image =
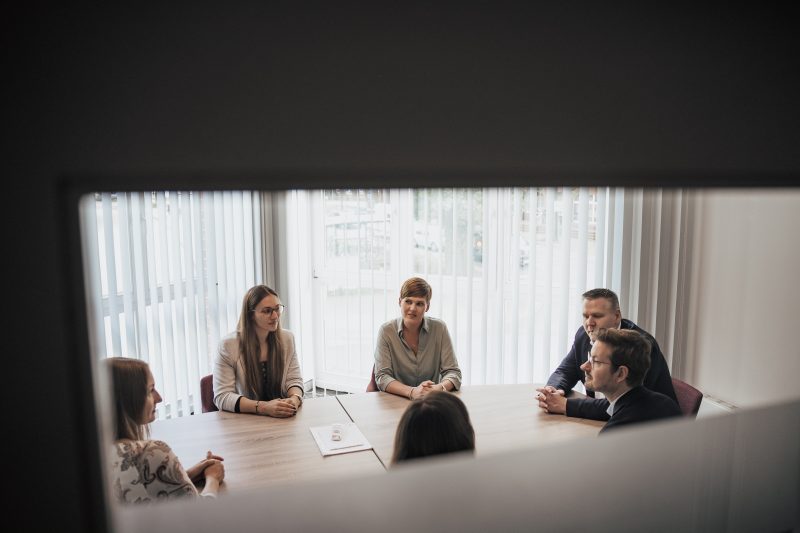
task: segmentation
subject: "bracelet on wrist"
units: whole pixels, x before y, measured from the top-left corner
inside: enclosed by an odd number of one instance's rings
[[[255,412],[256,415],[260,414],[259,413],[258,409],[260,404],[260,401],[256,401]]]
[[[413,392],[416,387],[411,387],[410,391],[409,389],[408,399],[411,400],[413,399]]]

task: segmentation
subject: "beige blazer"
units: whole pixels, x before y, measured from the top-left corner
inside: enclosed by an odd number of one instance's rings
[[[234,412],[236,404],[240,396],[248,397],[244,383],[244,369],[239,347],[239,341],[235,332],[220,340],[218,353],[214,360],[213,375],[214,402],[219,410]],[[282,330],[278,341],[283,345],[284,367],[281,391],[285,398],[288,394],[288,389],[293,386],[303,389],[303,383],[293,335],[289,330]]]

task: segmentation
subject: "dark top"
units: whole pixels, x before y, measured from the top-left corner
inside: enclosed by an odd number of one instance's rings
[[[626,425],[679,416],[683,413],[675,402],[663,394],[651,391],[641,385],[630,390],[617,400],[613,413],[606,425],[599,431],[602,433]]]
[[[275,399],[270,392],[270,384],[268,378],[268,368],[267,361],[260,361],[259,363],[262,376],[262,393],[259,399],[261,401],[270,401]]]
[[[581,326],[576,333],[572,347],[569,352],[549,378],[547,384],[569,393],[579,380],[585,384],[585,374],[579,367],[584,363],[591,348],[590,338]],[[655,339],[648,333],[640,328],[630,320],[622,319],[620,329],[635,330],[644,336],[651,344],[651,363],[650,368],[645,377],[643,385],[647,388],[665,395],[677,404],[677,400],[673,387],[670,373],[665,359]],[[566,416],[578,417],[599,420],[609,420],[607,410],[609,403],[606,399],[594,399],[592,391],[586,391],[590,398],[580,399],[567,399]]]
[[[266,361],[259,361],[259,364],[262,376],[262,390],[264,391],[258,401],[269,401],[273,399],[272,395],[268,392],[269,385],[268,378],[268,369]],[[235,412],[240,414],[240,405],[241,397],[239,397],[235,405]]]

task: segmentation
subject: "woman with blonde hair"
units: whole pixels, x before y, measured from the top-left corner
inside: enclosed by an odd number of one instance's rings
[[[153,501],[199,496],[195,483],[205,481],[201,496],[215,497],[224,478],[223,458],[208,452],[206,459],[185,470],[169,446],[161,441],[149,439],[149,424],[156,419],[156,406],[163,400],[155,387],[154,378],[147,363],[133,358],[114,357],[106,360],[113,388],[114,424],[115,442],[112,454],[112,489],[116,498],[123,503],[147,503]]]
[[[256,285],[247,291],[243,299],[237,330],[224,338],[220,343],[213,370],[214,402],[218,409],[231,412],[248,413],[278,417],[289,417],[294,415],[303,403],[304,388],[292,333],[281,328],[280,319],[285,307],[274,290],[264,285]]]

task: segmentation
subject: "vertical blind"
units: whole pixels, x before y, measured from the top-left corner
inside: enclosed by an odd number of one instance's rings
[[[248,288],[263,279],[261,201],[259,194],[248,192],[168,192],[99,193],[82,198],[81,210],[84,253],[84,268],[93,338],[91,342],[96,357],[127,356],[148,361],[164,401],[159,407],[158,417],[173,417],[199,411],[199,379],[210,372],[213,355],[220,338],[235,329],[242,297]]]
[[[354,392],[364,390],[371,371],[377,330],[382,323],[399,316],[399,287],[410,276],[423,276],[434,288],[429,314],[447,322],[466,384],[543,382],[564,355],[580,322],[580,293],[600,285],[618,291],[625,317],[637,320],[669,348],[683,346],[686,326],[678,319],[688,297],[681,282],[688,264],[691,204],[685,193],[601,188],[488,188],[480,189],[288,191],[284,193],[194,192],[100,193],[84,197],[81,207],[85,270],[92,351],[98,359],[122,354],[148,361],[164,401],[159,407],[159,417],[181,416],[199,410],[199,379],[210,371],[218,340],[235,329],[242,295],[255,283],[272,282],[287,306],[283,325],[294,332],[303,375],[321,387]]]
[[[382,323],[399,316],[398,300],[401,283],[411,276],[422,276],[434,288],[429,314],[447,322],[466,384],[543,382],[565,354],[580,320],[580,293],[597,285],[618,287],[621,259],[613,250],[618,243],[614,206],[623,197],[610,188],[506,188],[502,189],[362,190],[294,191],[287,196],[287,209],[296,229],[287,254],[301,257],[298,268],[290,269],[290,286],[307,288],[295,321],[316,337],[308,339],[307,352],[313,352],[313,372],[318,385],[352,391],[363,390],[371,372],[377,330]]]

